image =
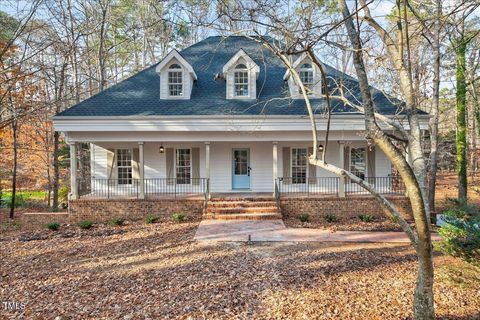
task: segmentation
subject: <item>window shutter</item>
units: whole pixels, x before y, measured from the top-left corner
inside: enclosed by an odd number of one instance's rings
[[[309,159],[307,158],[308,168],[308,176],[309,184],[316,184],[317,182],[316,170],[316,166],[309,163]],[[311,155],[315,154],[314,153],[313,147],[309,147],[308,150],[308,157]]]
[[[350,148],[349,146],[345,146],[344,149],[344,170],[349,171],[350,171]],[[349,178],[345,178],[345,183],[349,183]]]
[[[139,148],[134,148],[132,151],[132,178],[135,179],[140,179],[139,164]]]
[[[115,169],[116,167],[115,162],[116,158],[115,149],[107,149],[107,179],[115,179],[116,177]]]
[[[174,149],[172,148],[166,148],[165,151],[166,164],[166,168],[167,184],[171,185],[175,184],[174,167],[174,159],[175,161],[174,154]]]
[[[290,158],[291,154],[290,147],[283,147],[282,151],[283,165],[283,183],[286,184],[290,184],[291,180],[291,166],[290,168],[291,163]]]
[[[199,185],[200,183],[200,148],[196,147],[195,147],[191,149],[191,155],[192,175],[192,184],[195,185]]]
[[[376,164],[375,163],[375,147],[373,146],[371,146],[367,148],[367,159],[368,163],[367,164],[368,176],[372,178],[376,176],[375,171]],[[374,183],[374,181],[369,181],[372,183]]]

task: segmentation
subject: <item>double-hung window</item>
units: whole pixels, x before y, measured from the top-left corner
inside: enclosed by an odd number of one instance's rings
[[[305,184],[307,175],[307,148],[292,148],[292,184]]]
[[[234,95],[237,97],[248,97],[249,95],[249,90],[248,81],[249,83],[248,71],[247,67],[243,64],[239,64],[235,67],[234,76]]]
[[[308,94],[311,94],[311,89],[312,91],[314,83],[313,76],[313,69],[311,64],[307,63],[301,65],[298,73],[301,81],[305,87],[307,91]],[[301,88],[299,86],[299,92],[301,95],[302,91]]]
[[[176,174],[177,184],[190,184],[191,178],[191,149],[176,149]]]
[[[179,97],[183,96],[183,75],[182,68],[177,64],[173,64],[169,67],[168,74],[168,87],[169,95],[173,97]]]
[[[117,176],[119,185],[132,185],[132,153],[130,149],[117,149],[117,162],[116,160],[117,168]]]
[[[351,148],[350,159],[350,170],[353,174],[362,179],[365,179],[366,171],[366,149],[364,148]]]

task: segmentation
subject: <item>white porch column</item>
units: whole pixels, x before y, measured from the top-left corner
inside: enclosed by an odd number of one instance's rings
[[[276,196],[276,185],[278,177],[278,142],[273,142],[272,144],[273,168],[273,182],[274,192],[274,196]]]
[[[205,164],[207,183],[207,194],[208,200],[210,197],[209,187],[210,181],[210,142],[205,142]]]
[[[138,142],[139,148],[139,174],[140,178],[139,187],[139,198],[144,200],[145,196],[145,184],[144,165],[144,142]]]
[[[70,146],[70,172],[71,178],[70,176],[71,182],[71,200],[78,199],[78,193],[77,172],[77,152],[76,143],[74,142],[69,144]]]
[[[345,157],[344,154],[345,146],[344,142],[339,142],[339,165],[342,169],[345,168],[345,164],[344,161]],[[339,179],[338,192],[338,196],[341,197],[345,197],[345,178],[342,176],[340,176]]]

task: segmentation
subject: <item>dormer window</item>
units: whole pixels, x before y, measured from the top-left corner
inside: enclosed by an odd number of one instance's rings
[[[178,97],[183,96],[183,72],[181,66],[175,63],[169,67],[168,72],[168,87],[169,95],[174,97]]]
[[[298,73],[301,81],[305,87],[307,91],[307,94],[312,94],[311,90],[313,89],[314,83],[314,79],[313,68],[311,64],[309,63],[305,63],[300,66]],[[299,88],[299,92],[301,95],[302,91],[301,88]]]
[[[249,94],[249,90],[248,85],[249,79],[248,70],[245,64],[239,64],[235,67],[234,76],[234,95],[237,97],[247,97]]]

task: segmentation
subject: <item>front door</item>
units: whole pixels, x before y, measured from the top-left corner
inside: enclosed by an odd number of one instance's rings
[[[250,170],[251,170],[250,166],[249,149],[233,149],[233,161],[232,176],[233,174],[232,183],[232,189],[250,189]]]

